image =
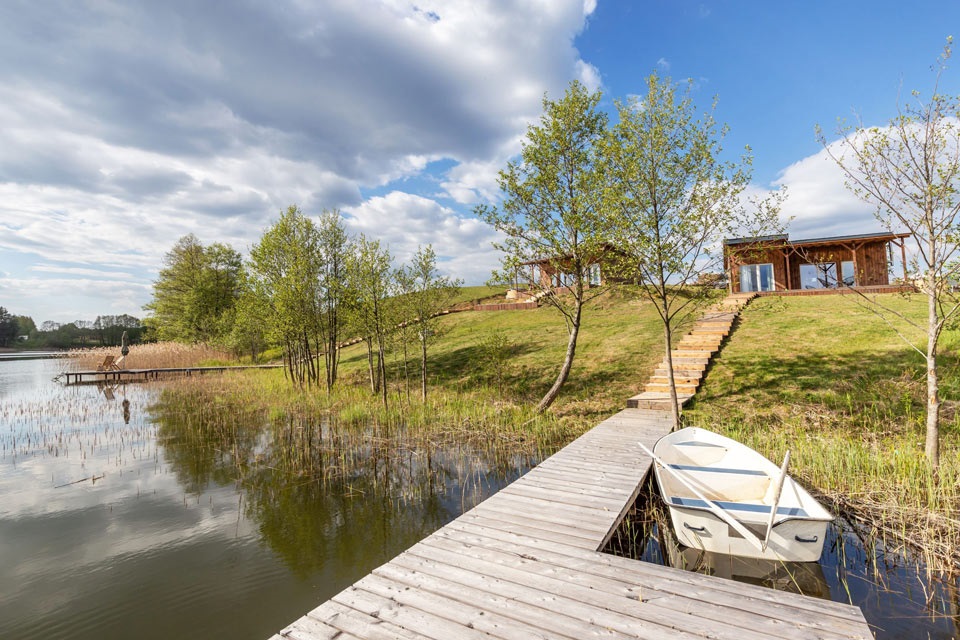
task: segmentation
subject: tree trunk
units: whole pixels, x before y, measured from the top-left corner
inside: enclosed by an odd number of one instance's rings
[[[575,354],[576,346],[580,325],[582,307],[578,305],[576,309],[574,318],[571,323],[571,329],[566,352],[565,359],[557,379],[551,388],[541,400],[536,408],[537,413],[542,413],[554,402],[567,378],[571,369]]]
[[[388,399],[387,380],[385,366],[385,359],[382,342],[378,342],[378,375],[380,383],[381,392],[384,409],[387,409],[388,405]]]
[[[939,334],[939,317],[937,304],[935,275],[931,269],[928,286],[928,315],[927,358],[927,401],[925,454],[935,471],[939,466],[939,437],[940,403],[938,385],[938,372],[936,360]]]
[[[665,360],[667,369],[672,421],[674,431],[680,427],[680,415],[673,364],[672,347],[672,329],[670,321],[664,321],[664,331],[666,350],[666,356]]]
[[[427,329],[423,328],[424,335],[421,335],[421,343],[422,347],[421,360],[421,386],[422,400],[425,401],[427,397],[427,341],[425,333]]]
[[[366,338],[368,369],[371,388],[372,393],[376,394],[378,390],[378,386],[376,380],[373,363],[373,359],[372,338]]]

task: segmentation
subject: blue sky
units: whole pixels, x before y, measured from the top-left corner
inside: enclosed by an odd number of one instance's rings
[[[227,242],[244,253],[285,206],[296,203],[309,215],[338,206],[352,231],[381,238],[399,261],[410,257],[419,244],[433,243],[447,272],[472,284],[484,282],[499,258],[489,245],[497,234],[470,214],[476,204],[497,201],[496,172],[519,151],[526,125],[538,118],[542,94],[557,97],[574,77],[604,91],[604,106],[643,90],[644,78],[654,70],[677,79],[693,79],[698,105],[719,97],[717,117],[731,126],[726,148],[753,147],[755,193],[786,184],[794,238],[880,230],[869,208],[846,193],[840,173],[827,161],[813,134],[817,122],[832,132],[836,118],[859,113],[867,124],[882,125],[895,113],[899,88],[928,90],[932,83],[931,65],[960,20],[960,2],[820,2],[533,0],[526,2],[463,0],[428,2],[342,0],[210,3],[65,0],[0,4],[0,304],[14,313],[63,322],[125,312],[140,317],[164,255],[182,234],[195,233],[204,243]],[[960,94],[960,70],[949,69],[942,89]]]

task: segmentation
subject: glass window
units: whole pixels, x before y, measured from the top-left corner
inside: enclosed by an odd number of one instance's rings
[[[588,269],[589,277],[589,284],[592,286],[598,286],[601,284],[601,280],[600,265],[596,264],[591,264]]]
[[[800,272],[801,288],[808,289],[835,288],[838,285],[836,263],[826,263],[800,264]]]
[[[775,290],[775,286],[773,266],[770,262],[765,264],[743,265],[740,268],[740,292],[772,291]]]
[[[841,264],[841,273],[842,281],[845,286],[854,286],[856,282],[855,270],[853,261],[843,261]]]

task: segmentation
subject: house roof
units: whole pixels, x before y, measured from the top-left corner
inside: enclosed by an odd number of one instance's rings
[[[790,241],[787,234],[740,238],[724,239],[725,246],[781,241],[785,244],[793,247],[818,245],[839,244],[864,240],[873,240],[878,241],[899,239],[908,237],[912,234],[906,233],[880,232],[882,233],[861,234],[794,240]]]
[[[540,265],[560,261],[568,260],[572,259],[573,255],[572,253],[568,253],[564,254],[547,257],[538,258],[520,263],[521,266],[536,265]],[[611,252],[621,254],[623,254],[622,250],[610,243],[602,243],[599,247],[601,254],[604,252]]]

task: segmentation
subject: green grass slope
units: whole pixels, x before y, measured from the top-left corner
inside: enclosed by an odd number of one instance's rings
[[[714,363],[684,418],[687,423],[724,432],[779,461],[787,448],[791,449],[793,473],[844,508],[875,524],[879,532],[922,543],[934,564],[942,564],[938,557],[960,561],[960,428],[956,408],[960,393],[959,331],[950,329],[942,338],[939,362],[943,403],[941,470],[934,477],[923,455],[925,427],[925,360],[899,337],[892,327],[855,296],[758,298],[744,310],[739,325]],[[876,299],[923,326],[926,307],[922,296],[884,295]],[[923,333],[898,320],[900,331],[924,348]]]

